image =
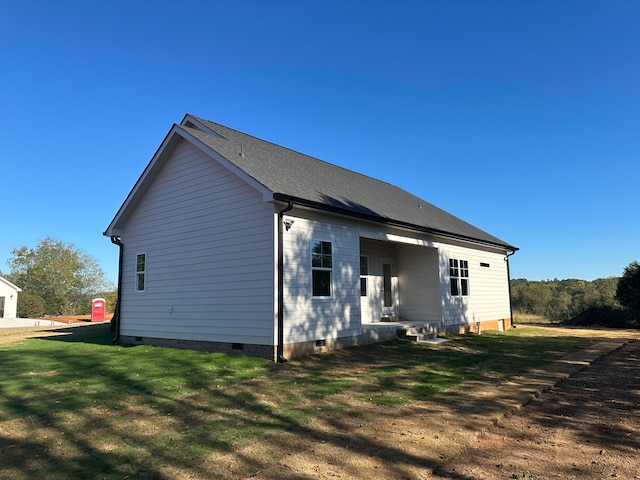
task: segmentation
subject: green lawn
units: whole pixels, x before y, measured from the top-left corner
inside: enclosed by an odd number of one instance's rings
[[[213,479],[229,466],[220,464],[220,472],[210,469],[227,453],[245,448],[274,433],[313,428],[314,419],[329,416],[356,403],[376,405],[401,405],[422,401],[465,380],[486,377],[502,379],[521,374],[592,343],[595,337],[563,336],[540,329],[520,328],[501,333],[458,337],[452,342],[436,346],[401,341],[300,358],[284,364],[237,356],[153,347],[112,345],[108,324],[75,328],[72,335],[26,340],[0,346],[0,478],[111,478],[191,478],[186,474],[204,463]]]

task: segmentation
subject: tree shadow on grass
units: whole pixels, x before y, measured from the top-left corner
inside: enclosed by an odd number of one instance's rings
[[[108,345],[113,343],[114,334],[110,331],[110,322],[105,322],[101,323],[92,323],[38,330],[31,335],[26,335],[26,338],[65,342],[86,343],[100,345]]]
[[[285,365],[245,357],[144,346],[133,348],[112,345],[108,325],[92,325],[52,331],[46,342],[29,343],[0,353],[3,381],[0,385],[0,447],[3,457],[0,474],[17,478],[79,478],[101,474],[107,478],[175,478],[182,474],[210,478],[238,478],[270,467],[283,456],[314,444],[328,445],[335,451],[356,451],[364,457],[384,458],[389,472],[405,478],[417,469],[436,469],[439,460],[428,451],[412,450],[369,435],[357,426],[362,402],[347,403],[342,410],[330,410],[342,401],[350,402],[371,388],[386,392],[401,388],[408,404],[403,410],[406,415],[412,407],[434,402],[454,410],[463,421],[470,408],[475,414],[502,409],[499,398],[479,398],[459,392],[448,397],[446,388],[451,379],[441,372],[451,369],[471,374],[511,375],[536,358],[536,349],[544,344],[546,357],[538,360],[543,363],[563,354],[562,342],[549,337],[542,340],[523,337],[464,337],[442,349],[399,342],[343,350],[294,360]],[[377,418],[392,422],[399,410],[370,405]],[[271,458],[251,447],[256,441],[261,450],[272,449]],[[431,425],[425,421],[414,428],[427,432]],[[312,419],[321,421],[326,428],[316,428]],[[502,371],[510,364],[515,370]],[[441,390],[439,399],[431,394]]]

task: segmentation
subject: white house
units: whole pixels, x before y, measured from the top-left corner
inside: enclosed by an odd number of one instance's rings
[[[5,318],[17,318],[17,305],[18,293],[22,291],[21,289],[4,278],[0,276],[0,319]]]
[[[115,324],[119,341],[241,353],[279,360],[324,349],[369,343],[394,337],[399,326],[410,323],[440,332],[464,332],[487,328],[508,328],[511,323],[508,258],[517,248],[395,186],[325,162],[189,114],[172,127],[104,233],[120,248],[119,298]]]

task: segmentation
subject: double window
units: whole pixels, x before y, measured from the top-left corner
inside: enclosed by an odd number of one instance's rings
[[[469,296],[469,273],[468,262],[467,260],[449,259],[450,289],[451,296]]]
[[[137,292],[145,292],[146,268],[146,253],[142,253],[136,255],[136,271],[135,288]]]
[[[312,286],[312,293],[313,297],[330,297],[332,294],[332,273],[333,269],[332,246],[332,242],[326,241],[312,240],[311,245]]]

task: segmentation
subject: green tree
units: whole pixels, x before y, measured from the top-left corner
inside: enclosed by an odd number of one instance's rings
[[[530,282],[525,284],[521,284],[512,291],[513,307],[528,313],[542,315],[547,315],[548,311],[548,307],[552,297],[551,291],[548,286],[541,282]]]
[[[633,315],[640,316],[640,265],[637,261],[633,261],[625,268],[623,274],[618,283],[616,293],[616,297],[622,306],[626,307]]]
[[[12,250],[12,255],[7,262],[11,270],[10,279],[28,293],[41,297],[44,301],[46,314],[55,315],[64,315],[85,314],[90,312],[90,304],[92,296],[96,293],[110,290],[114,287],[106,281],[103,273],[94,258],[71,244],[47,237],[39,242],[35,248],[31,249],[25,246]]]

